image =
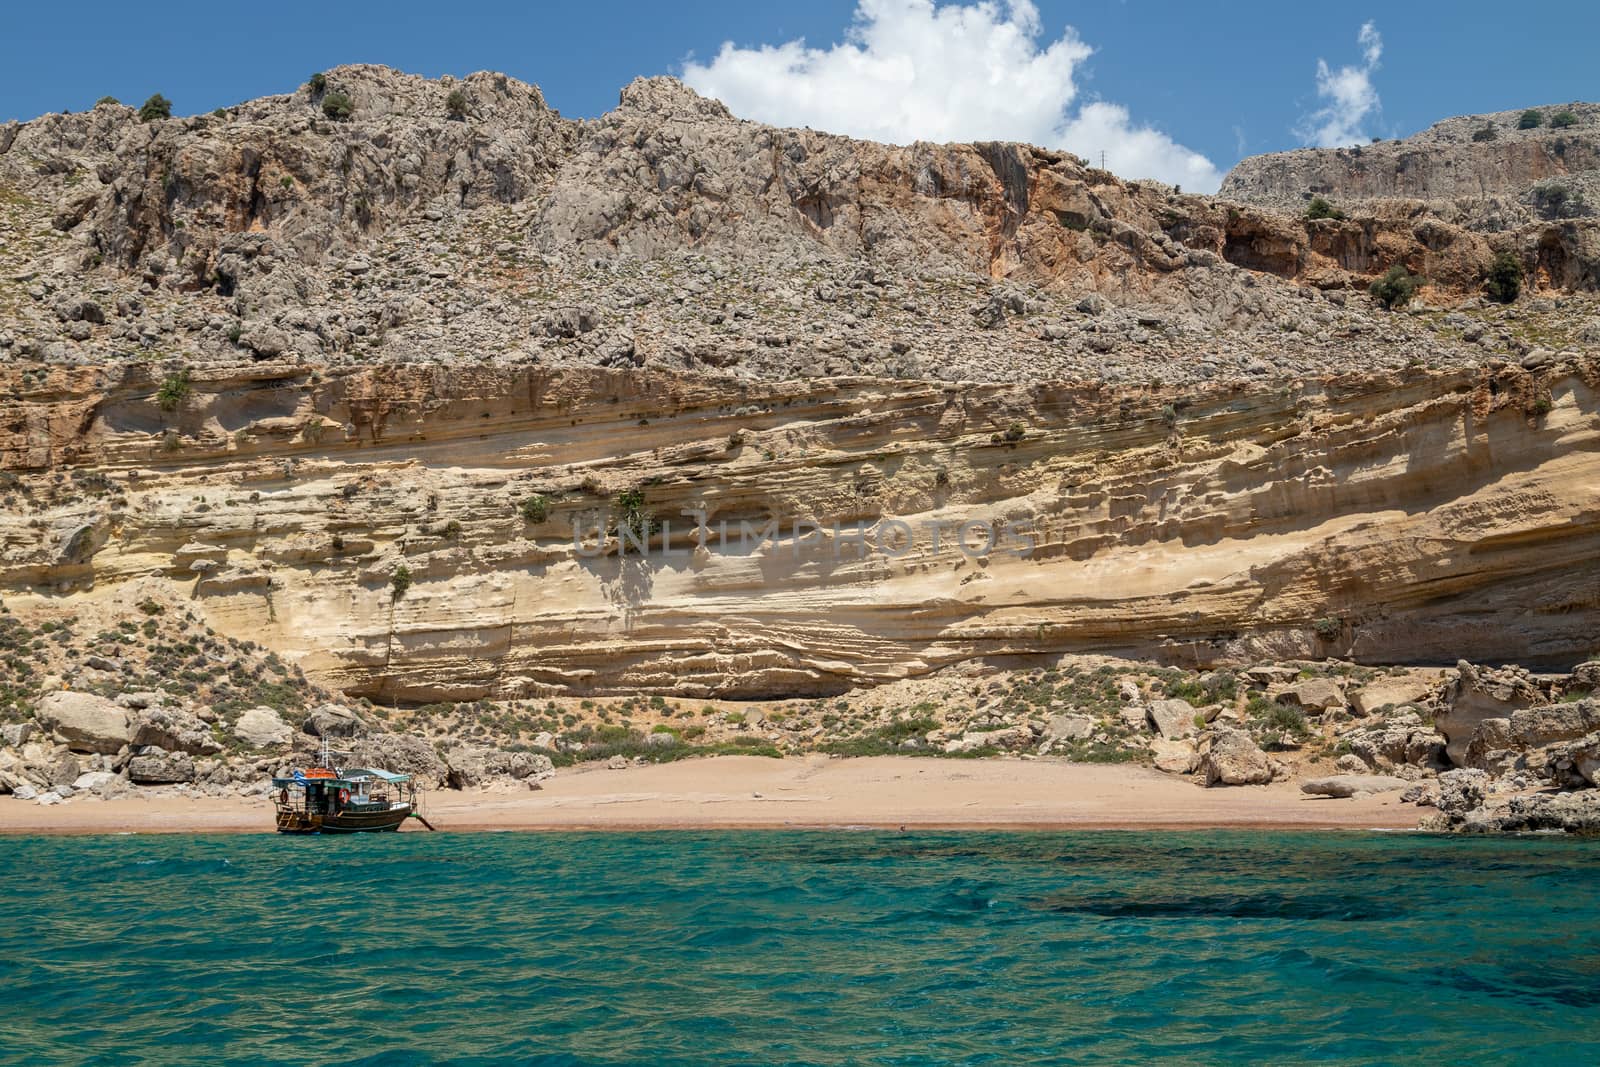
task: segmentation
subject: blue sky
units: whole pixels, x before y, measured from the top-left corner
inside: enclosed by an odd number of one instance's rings
[[[239,6],[210,2],[116,4],[89,2],[9,5],[0,26],[0,121],[66,108],[81,110],[106,93],[134,103],[159,90],[184,114],[296,87],[313,71],[345,62],[379,62],[431,76],[493,68],[536,83],[563,114],[592,117],[614,105],[618,89],[635,75],[690,72],[742,114],[905,140],[993,136],[1057,142],[1090,156],[1098,145],[1110,151],[1114,170],[1203,174],[1200,157],[1216,174],[1246,154],[1298,146],[1326,130],[1336,138],[1404,135],[1448,115],[1600,97],[1600,3],[1408,3],[1349,7],[1278,2],[1207,3],[996,1],[986,10],[934,11],[931,0],[827,0],[770,7],[746,2],[556,4],[390,0],[380,5],[328,2]],[[973,85],[986,77],[960,51],[987,33],[985,54],[1037,60],[1005,87]],[[888,90],[880,83],[913,59],[922,65],[909,83]],[[1360,110],[1353,123],[1317,111]],[[1326,61],[1325,94],[1319,96],[1318,61]],[[1368,62],[1372,40],[1382,43],[1375,63]],[[717,59],[725,40],[737,49]]]

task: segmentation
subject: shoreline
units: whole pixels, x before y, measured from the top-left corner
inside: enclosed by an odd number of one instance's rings
[[[1030,831],[1100,830],[1414,830],[1421,812],[1391,793],[1343,799],[1304,795],[1294,781],[1255,786],[1205,788],[1143,766],[1071,763],[1057,760],[941,760],[896,756],[855,758],[722,756],[615,770],[601,768],[565,769],[540,787],[429,792],[422,811],[442,832],[793,830],[947,830]],[[272,833],[272,808],[267,797],[188,797],[169,795],[83,800],[47,807],[0,797],[0,836],[177,833]],[[428,832],[418,824],[402,832]]]

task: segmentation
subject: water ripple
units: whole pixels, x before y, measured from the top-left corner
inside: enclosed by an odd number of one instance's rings
[[[778,833],[402,835],[305,841],[273,837],[0,839],[0,964],[6,968],[0,1063],[525,1064],[946,1064],[1220,1062],[1390,1063],[1422,1059],[1484,1064],[1592,1060],[1600,1000],[1600,854],[1584,841],[1246,833],[911,834]]]

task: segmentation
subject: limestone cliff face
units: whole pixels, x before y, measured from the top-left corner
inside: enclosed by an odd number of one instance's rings
[[[1537,184],[1578,178],[1585,185],[1600,167],[1600,104],[1577,103],[1531,109],[1540,118],[1537,126],[1519,129],[1524,110],[1449,118],[1409,138],[1341,148],[1297,150],[1265,154],[1243,160],[1225,178],[1218,197],[1299,211],[1314,194],[1342,202],[1388,199],[1427,201],[1508,201],[1523,196]]]
[[[6,506],[0,517],[0,591],[13,596],[99,598],[144,582],[190,598],[214,627],[294,656],[315,679],[350,692],[414,700],[642,690],[691,696],[829,693],[972,660],[1011,661],[1067,650],[1118,651],[1194,664],[1265,655],[1452,662],[1457,656],[1566,665],[1587,657],[1600,620],[1599,366],[1583,360],[1528,370],[1509,367],[1189,389],[1083,385],[979,386],[850,378],[784,384],[605,370],[246,365],[197,373],[170,412],[155,400],[160,378],[141,366],[7,373],[0,422]],[[656,521],[644,550],[622,535]],[[704,513],[701,546],[684,511]]]

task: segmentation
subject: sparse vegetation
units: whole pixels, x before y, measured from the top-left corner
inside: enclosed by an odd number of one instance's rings
[[[1413,275],[1401,264],[1395,264],[1380,278],[1371,283],[1368,292],[1386,309],[1391,310],[1408,305],[1425,281],[1421,276]]]
[[[446,101],[446,108],[449,118],[456,120],[463,120],[467,112],[468,102],[466,94],[459,89],[451,90]]]
[[[160,93],[156,93],[149,97],[141,106],[138,113],[140,121],[146,123],[153,121],[171,118],[171,102]]]
[[[322,100],[322,110],[327,117],[336,121],[344,121],[350,118],[354,110],[354,106],[349,96],[344,93],[335,91],[327,94]]]
[[[1578,116],[1570,110],[1563,110],[1551,118],[1550,127],[1558,129],[1569,128],[1577,125],[1579,121]]]
[[[397,601],[404,596],[413,583],[413,576],[408,566],[402,562],[392,573],[390,582],[392,595],[392,599]]]
[[[1472,142],[1482,143],[1496,140],[1498,136],[1498,131],[1494,123],[1490,122],[1472,133]]]
[[[1530,109],[1523,112],[1518,121],[1518,130],[1527,130],[1537,128],[1544,124],[1543,113],[1536,109]]]
[[[1310,220],[1326,219],[1341,220],[1347,218],[1344,212],[1322,197],[1316,196],[1310,201],[1306,213],[1306,218]]]
[[[1519,296],[1523,278],[1523,270],[1520,262],[1515,255],[1509,252],[1501,252],[1496,257],[1490,269],[1486,283],[1486,289],[1490,298],[1502,304],[1512,304]]]
[[[520,506],[520,512],[523,519],[526,523],[537,525],[546,522],[549,516],[549,499],[543,494],[536,493],[524,499]]]
[[[106,95],[97,100],[95,106],[108,105],[119,105],[120,101],[115,97],[110,95]]]
[[[172,412],[178,409],[191,393],[190,375],[187,369],[167,376],[161,384],[156,394],[158,406],[164,411]]]
[[[1320,639],[1331,642],[1337,640],[1343,633],[1343,620],[1335,616],[1327,616],[1317,619],[1313,624],[1313,630]]]
[[[312,74],[308,80],[308,86],[314,96],[319,96],[325,92],[327,85],[327,79],[325,74],[319,71]]]

